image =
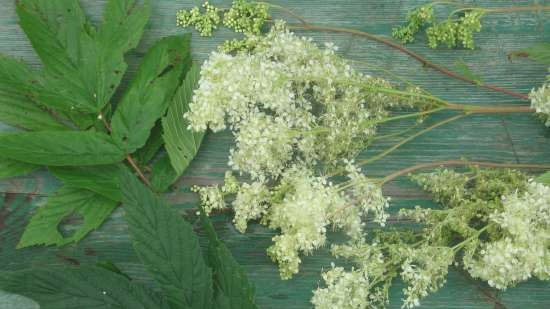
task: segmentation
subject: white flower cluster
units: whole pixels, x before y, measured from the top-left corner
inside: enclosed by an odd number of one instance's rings
[[[531,108],[535,109],[536,113],[540,115],[544,119],[546,127],[550,127],[550,82],[544,83],[544,85],[537,89],[534,89],[530,92],[529,97],[531,101]]]
[[[472,257],[463,261],[472,276],[488,281],[490,285],[500,289],[504,289],[534,276],[544,280],[550,279],[550,224],[550,187],[536,182],[530,182],[524,195],[516,193],[503,197],[503,212],[498,212],[491,216],[491,220],[499,225],[506,234],[503,238],[497,241],[487,243],[480,251],[479,258]]]
[[[311,39],[297,37],[286,29],[285,24],[277,23],[266,36],[249,36],[248,41],[253,50],[232,55],[214,51],[202,68],[199,84],[185,117],[189,120],[191,129],[199,131],[209,128],[215,132],[229,128],[235,137],[235,147],[230,151],[229,164],[234,171],[250,178],[250,182],[240,184],[233,190],[220,190],[214,187],[198,189],[206,211],[225,206],[224,195],[236,193],[232,204],[235,214],[234,222],[237,229],[244,233],[250,220],[258,220],[265,225],[281,232],[273,238],[274,243],[268,250],[268,254],[280,267],[281,278],[287,279],[298,272],[302,254],[308,254],[326,243],[326,230],[331,227],[345,231],[354,241],[362,237],[365,217],[383,225],[387,218],[388,199],[383,196],[380,186],[370,181],[353,163],[353,158],[362,150],[375,132],[373,121],[386,117],[388,106],[409,105],[409,101],[400,102],[372,89],[391,86],[385,81],[368,77],[352,69],[350,65],[335,53],[336,47],[329,43],[324,50],[316,46]],[[346,170],[348,181],[334,186],[325,176],[317,175],[320,166],[326,171]]]
[[[386,116],[386,108],[401,103],[378,92],[374,93],[369,87],[391,87],[387,82],[364,75],[352,69],[348,62],[336,55],[333,48],[322,50],[315,45],[311,39],[298,37],[287,31],[284,25],[278,24],[266,36],[249,38],[256,44],[253,50],[232,55],[214,52],[202,67],[200,82],[186,115],[192,129],[199,131],[209,128],[216,132],[230,127],[238,143],[231,153],[230,164],[233,169],[256,180],[276,179],[293,160],[312,166],[319,160],[330,162],[344,158],[352,158],[365,147],[369,137],[375,133],[374,126],[367,121]]]
[[[331,308],[354,309],[384,308],[388,301],[388,287],[382,278],[383,274],[386,270],[384,257],[378,244],[369,245],[362,241],[358,241],[343,245],[333,245],[332,250],[333,255],[353,260],[359,266],[348,271],[341,267],[335,267],[333,264],[331,269],[323,273],[322,277],[325,283],[325,287],[315,290],[312,301],[316,309],[333,309]]]
[[[448,267],[453,263],[454,257],[454,253],[452,249],[448,247],[438,247],[424,246],[417,249],[409,249],[405,254],[407,257],[401,266],[401,279],[408,285],[403,290],[405,297],[402,308],[413,308],[420,305],[420,299],[426,297],[429,293],[434,292],[444,285],[448,271]]]
[[[321,275],[326,285],[326,288],[316,290],[311,301],[314,305],[316,309],[358,309],[381,308],[386,298],[383,292],[379,289],[374,291],[371,287],[372,283],[365,269],[354,269],[347,271],[341,267],[334,267]]]
[[[280,187],[286,191],[280,201],[272,204],[266,219],[269,223],[269,227],[280,230],[282,234],[273,237],[274,244],[268,250],[268,255],[279,264],[282,279],[288,279],[294,274],[298,272],[300,262],[299,253],[309,254],[314,250],[325,244],[327,227],[330,223],[330,212],[340,205],[346,204],[344,200],[334,187],[327,183],[325,178],[313,176],[310,169],[291,168],[283,176]]]

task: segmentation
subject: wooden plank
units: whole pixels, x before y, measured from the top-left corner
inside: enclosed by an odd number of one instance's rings
[[[47,171],[41,170],[29,176],[0,181],[0,243],[0,270],[16,270],[34,266],[87,264],[102,260],[112,260],[137,281],[152,283],[151,279],[132,252],[122,209],[118,209],[102,227],[77,245],[60,248],[30,248],[19,250],[14,249],[26,223],[36,208],[44,205],[45,197],[59,185]],[[367,167],[366,172],[369,176],[378,177],[417,163],[462,158],[500,162],[550,163],[550,134],[532,115],[474,115],[439,128],[409,143],[387,157]],[[408,47],[432,61],[452,68],[456,61],[463,60],[485,81],[525,93],[544,81],[547,68],[522,58],[510,63],[505,57],[507,53],[550,38],[550,12],[486,16],[483,32],[476,36],[477,50],[429,50],[422,40]],[[321,270],[333,261],[325,248],[304,259],[301,273],[289,281],[280,281],[276,266],[264,255],[274,233],[258,225],[253,225],[248,234],[240,234],[232,227],[229,216],[216,216],[216,228],[238,260],[242,263],[257,286],[258,301],[261,308],[310,308],[311,290],[318,286]],[[299,32],[314,37],[317,42],[334,41],[341,47],[341,54],[358,62],[356,67],[370,74],[388,76],[383,72],[361,62],[371,63],[408,79],[445,99],[473,104],[526,104],[515,99],[450,79],[422,66],[410,58],[383,45],[350,35],[313,32]],[[313,23],[350,27],[388,36],[392,27],[402,22],[407,11],[426,1],[416,0],[305,0],[299,1],[282,0],[273,2],[290,8]],[[546,309],[550,307],[550,283],[530,281],[506,292],[496,292],[456,271],[452,271],[445,288],[423,301],[421,308],[496,308],[494,294],[508,308]],[[206,136],[204,145],[174,192],[166,196],[183,214],[186,209],[195,207],[197,197],[189,191],[191,185],[221,182],[233,138],[227,133]],[[123,80],[125,86],[145,51],[160,37],[188,31],[175,27],[175,12],[181,8],[189,8],[201,2],[188,0],[181,1],[153,0],[152,19],[138,48],[127,57],[131,67]],[[0,52],[20,57],[36,68],[41,65],[18,25],[13,0],[0,0]],[[428,197],[403,178],[385,187],[385,193],[392,197],[392,212],[402,207],[435,206]],[[194,56],[202,61],[222,41],[235,35],[223,29],[212,38],[202,38],[195,34],[192,42]],[[95,23],[100,20],[105,0],[82,0],[83,8]],[[361,157],[369,157],[400,141],[397,137],[373,144]],[[410,121],[383,125],[381,134],[393,133],[406,128]],[[391,308],[400,308],[401,286],[398,282],[391,294]],[[467,1],[493,7],[511,5],[509,0]],[[427,120],[418,130],[452,115],[452,113],[440,113]],[[12,296],[0,295],[0,308]],[[514,5],[546,2],[519,0]],[[230,1],[222,0],[213,3],[228,6]],[[0,132],[13,129],[2,125]],[[339,239],[338,235],[331,235],[331,239]]]

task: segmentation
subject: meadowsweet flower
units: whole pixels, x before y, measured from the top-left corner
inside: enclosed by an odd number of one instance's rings
[[[280,175],[292,158],[295,140],[291,132],[286,124],[273,117],[261,114],[242,122],[240,131],[236,138],[236,148],[231,150],[229,164],[235,171],[246,171],[253,179],[257,179],[263,181],[271,175]]]
[[[547,127],[550,127],[550,83],[546,83],[538,89],[534,89],[530,92],[529,97],[531,101],[531,108],[535,109],[536,113],[544,120]]]
[[[267,211],[270,193],[267,187],[262,182],[254,182],[250,184],[244,182],[238,191],[235,199],[232,204],[235,214],[233,222],[238,230],[243,233],[246,231],[248,221],[261,218]]]
[[[264,25],[269,16],[268,12],[269,6],[264,3],[255,3],[244,0],[235,0],[228,12],[224,13],[224,25],[235,30],[237,32],[241,32],[251,34],[260,34],[262,26]]]
[[[548,237],[550,230],[550,187],[532,181],[527,187],[527,191],[522,194],[515,192],[502,198],[503,210],[490,215],[490,219],[497,224],[507,235],[502,239],[485,244],[480,251],[477,259],[472,256],[465,260],[465,264],[471,275],[487,281],[491,285],[500,289],[504,289],[534,276],[544,280],[550,279],[550,241]]]
[[[334,267],[321,275],[327,287],[315,290],[314,295],[311,301],[316,309],[332,309],[336,308],[343,309],[356,309],[379,308],[383,308],[387,300],[387,293],[381,288],[372,289],[372,280],[369,276],[367,269],[354,269],[347,271],[341,267]]]
[[[214,185],[212,186],[201,186],[203,187],[195,186],[192,187],[192,191],[198,193],[201,201],[201,206],[206,214],[208,215],[214,210],[218,209],[222,209],[226,207],[224,199],[224,195],[220,189],[219,185]]]
[[[250,36],[255,46],[251,51],[230,55],[214,51],[201,70],[201,79],[190,106],[190,110],[186,115],[192,129],[199,131],[208,128],[217,131],[230,128],[238,142],[232,153],[230,162],[235,170],[257,179],[276,179],[290,160],[299,159],[312,166],[321,161],[329,163],[342,158],[352,158],[365,147],[369,139],[375,132],[375,125],[368,125],[368,120],[380,119],[387,115],[387,109],[404,103],[368,88],[391,87],[386,81],[369,77],[354,70],[346,61],[335,54],[334,47],[322,50],[308,38],[300,38],[289,32],[283,24],[277,23],[266,36]]]
[[[464,16],[461,16],[457,24],[457,40],[461,43],[463,47],[470,49],[474,49],[474,40],[473,38],[474,32],[480,32],[482,27],[481,23],[481,19],[485,13],[481,10],[473,10],[465,13]]]
[[[225,195],[230,194],[234,194],[238,192],[240,188],[239,183],[239,182],[235,176],[230,172],[232,171],[226,171],[224,178],[224,184],[221,189],[222,191]]]
[[[177,25],[183,27],[194,26],[201,36],[211,36],[214,29],[217,29],[221,21],[221,18],[219,14],[219,9],[213,6],[207,1],[202,5],[203,11],[199,7],[195,7],[189,11],[183,10],[178,11],[176,15]]]
[[[268,250],[269,256],[279,265],[282,278],[287,279],[298,272],[302,254],[308,254],[326,243],[326,229],[344,230],[354,241],[362,237],[365,217],[383,225],[387,217],[388,200],[382,194],[380,186],[372,182],[353,164],[352,159],[363,150],[376,131],[375,121],[387,117],[389,107],[412,106],[410,99],[400,100],[385,94],[377,89],[392,87],[387,81],[369,77],[354,70],[347,61],[336,55],[337,47],[329,43],[322,50],[310,38],[298,37],[289,31],[283,23],[277,22],[266,36],[247,35],[246,49],[232,54],[214,51],[201,68],[201,79],[185,117],[189,120],[190,128],[199,132],[208,128],[215,132],[229,129],[235,138],[235,146],[230,150],[229,165],[234,172],[249,179],[249,183],[240,184],[234,191],[235,199],[232,205],[235,211],[234,224],[239,231],[244,232],[250,220],[260,219],[260,223],[281,232],[273,238],[273,244]],[[319,166],[328,172],[342,169],[342,158],[346,163],[348,181],[345,189],[334,185],[318,173]]]
[[[445,284],[449,265],[453,264],[454,254],[452,249],[448,247],[439,247],[423,246],[418,249],[409,249],[404,253],[407,257],[401,266],[401,279],[408,285],[403,290],[405,297],[402,308],[411,308],[419,306],[421,299],[436,291]]]
[[[269,213],[265,219],[271,228],[280,230],[282,235],[278,235],[273,238],[274,245],[268,249],[268,255],[280,265],[281,278],[287,279],[298,272],[298,266],[300,262],[299,253],[309,254],[314,250],[325,244],[327,227],[330,223],[329,212],[338,205],[343,204],[343,198],[334,187],[327,183],[325,178],[313,176],[311,170],[298,167],[295,167],[286,172],[280,184],[283,194],[279,202],[274,202],[269,209]]]
[[[407,24],[403,26],[394,28],[392,32],[393,37],[400,39],[404,43],[409,43],[414,42],[416,33],[421,29],[424,25],[432,23],[434,19],[434,14],[433,5],[425,5],[417,8],[410,12],[409,13],[406,18]]]

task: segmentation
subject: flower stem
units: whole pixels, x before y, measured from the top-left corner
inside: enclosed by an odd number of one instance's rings
[[[375,141],[382,140],[399,136],[403,135],[408,132],[416,128],[422,124],[422,122],[417,122],[417,123],[405,129],[395,133],[392,133],[384,135],[375,136],[370,139],[373,141]]]
[[[523,100],[527,100],[529,99],[527,95],[519,93],[493,85],[480,82],[455,73],[444,67],[429,61],[423,57],[399,44],[392,41],[381,36],[358,30],[340,27],[336,27],[308,24],[304,24],[300,25],[289,25],[290,29],[323,31],[338,33],[345,33],[360,36],[386,45],[408,55],[422,64],[450,77],[456,79],[490,90],[503,93]]]
[[[446,161],[439,161],[427,163],[423,163],[412,166],[395,172],[388,175],[379,181],[381,185],[383,185],[397,178],[418,170],[427,169],[446,166],[477,166],[493,168],[520,168],[540,170],[550,170],[550,164],[522,164],[502,163],[484,162],[478,161],[456,160],[448,160]]]
[[[404,119],[417,117],[419,116],[428,115],[440,111],[448,109],[447,107],[438,107],[430,110],[413,113],[396,116],[381,119],[375,120],[368,120],[362,123],[364,125],[362,126],[367,126],[384,123],[392,121],[400,120]]]
[[[470,242],[479,238],[480,235],[490,227],[490,224],[488,224],[479,230],[478,230],[476,234],[468,238],[456,245],[451,248],[455,254],[466,245]]]
[[[150,188],[154,188],[150,182],[135,162],[131,155],[129,153],[126,157],[126,160],[138,175],[138,176],[142,181],[145,184]],[[103,113],[99,113],[99,117],[103,123],[104,126],[110,134],[112,130]]]
[[[358,165],[366,165],[374,162],[379,160],[383,158],[405,144],[418,137],[436,128],[451,122],[462,118],[466,116],[466,114],[461,114],[449,118],[439,122],[410,136],[404,139],[400,142],[383,152],[373,157],[359,162]]]

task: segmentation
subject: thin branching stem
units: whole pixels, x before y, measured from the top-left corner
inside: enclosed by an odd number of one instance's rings
[[[141,170],[134,160],[130,154],[128,154],[125,159],[138,175],[138,176],[142,181],[145,184],[150,188],[154,188],[150,182],[143,172]],[[110,134],[112,131],[111,127],[105,118],[104,114],[100,112],[99,116],[104,126]]]
[[[394,172],[381,179],[380,182],[382,185],[394,180],[397,178],[419,170],[435,168],[439,167],[452,166],[476,166],[492,168],[510,168],[523,169],[546,170],[550,170],[550,164],[523,164],[503,163],[485,162],[479,161],[457,160],[447,160],[445,161],[439,161],[419,164]]]
[[[432,130],[449,123],[462,118],[466,116],[466,114],[460,114],[436,123],[408,137],[404,139],[400,142],[379,154],[368,159],[358,162],[358,165],[366,165],[377,161],[385,157],[407,143],[424,134]]]

